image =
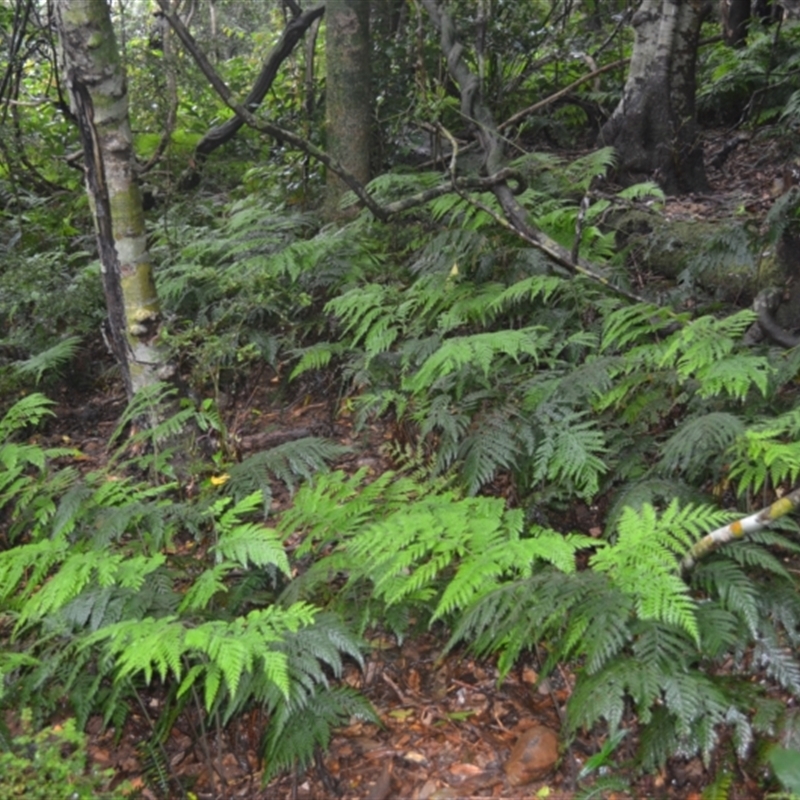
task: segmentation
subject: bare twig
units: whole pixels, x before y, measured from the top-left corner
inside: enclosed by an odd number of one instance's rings
[[[579,86],[591,80],[604,73],[620,67],[626,65],[630,59],[624,58],[605,65],[585,75],[569,84],[565,87],[540,101],[514,114],[498,126],[498,130],[503,130],[515,124],[528,116],[560,99]]]

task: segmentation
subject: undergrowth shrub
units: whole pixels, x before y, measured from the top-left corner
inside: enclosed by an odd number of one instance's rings
[[[532,649],[542,657],[542,675],[565,659],[578,677],[569,706],[569,729],[604,726],[612,736],[639,725],[639,765],[655,769],[672,755],[710,754],[731,742],[733,757],[745,757],[756,735],[774,736],[789,724],[775,691],[797,696],[800,607],[795,576],[782,559],[798,557],[791,521],[729,546],[683,572],[682,557],[700,537],[732,518],[712,502],[719,497],[743,511],[794,483],[800,474],[795,382],[800,354],[740,344],[755,315],[747,310],[724,317],[691,314],[621,298],[599,280],[564,274],[495,223],[496,201],[450,196],[430,203],[430,220],[411,219],[387,258],[392,231],[378,228],[366,212],[343,230],[317,229],[306,219],[265,215],[253,199],[234,206],[221,230],[203,224],[184,231],[160,286],[174,315],[171,335],[195,370],[195,381],[218,386],[225,371],[255,358],[280,370],[294,357],[294,375],[335,369],[357,423],[390,414],[417,447],[409,469],[376,476],[325,471],[342,450],[314,438],[290,443],[231,465],[221,453],[197,496],[180,498],[170,466],[170,434],[190,421],[226,436],[213,405],[183,407],[157,430],[133,436],[138,455],[122,447],[105,470],[84,474],[52,461],[77,455],[24,442],[19,432],[48,413],[43,397],[27,397],[1,422],[0,503],[9,523],[0,562],[0,610],[11,645],[0,656],[5,699],[51,709],[68,697],[81,724],[94,711],[116,725],[147,685],[164,685],[167,720],[196,706],[222,725],[253,705],[269,715],[264,751],[268,772],[309,761],[339,721],[372,713],[360,696],[330,684],[348,658],[360,663],[360,635],[378,625],[404,636],[421,626],[445,626],[451,643],[498,656],[501,675]],[[611,161],[603,152],[570,169],[543,158],[526,162],[528,189],[519,196],[550,234],[570,249],[581,198],[591,198],[581,251],[604,262],[608,282],[623,281],[603,217],[610,200],[591,196],[591,177]],[[602,531],[572,532],[573,511],[597,503],[608,509]],[[266,526],[272,479],[296,489],[291,507]],[[424,174],[376,180],[374,192],[413,192],[434,181]],[[152,400],[144,395],[133,403],[126,420]],[[165,723],[152,732],[156,745],[170,730]],[[484,495],[500,487],[514,503]],[[652,189],[641,186],[624,203]]]
[[[115,773],[110,769],[100,772],[87,771],[86,736],[77,730],[73,718],[33,733],[30,710],[21,715],[22,732],[3,742],[0,748],[0,793],[8,800],[19,798],[26,800],[109,800],[116,798],[139,796],[127,783],[110,789]]]
[[[694,317],[652,304],[620,300],[593,279],[566,276],[505,235],[492,217],[490,196],[479,209],[463,197],[432,202],[430,213],[448,229],[420,243],[408,272],[389,280],[368,276],[330,300],[325,307],[338,336],[299,351],[295,375],[341,362],[359,421],[389,413],[414,433],[426,456],[430,476],[450,487],[438,493],[384,477],[363,487],[342,476],[301,488],[296,506],[280,522],[303,532],[311,566],[288,590],[291,599],[329,597],[363,626],[380,622],[404,634],[411,622],[452,626],[451,647],[460,642],[482,654],[498,653],[503,675],[531,647],[544,654],[544,674],[562,659],[575,663],[579,679],[569,706],[571,730],[603,724],[613,734],[636,723],[640,726],[639,765],[653,770],[673,755],[700,753],[707,762],[722,742],[732,741],[734,757],[745,758],[756,736],[771,735],[786,723],[773,692],[799,693],[798,596],[795,576],[782,562],[799,554],[790,520],[716,553],[685,575],[680,559],[697,539],[732,517],[712,504],[717,497],[744,508],[795,483],[800,472],[794,380],[800,364],[798,352],[743,347],[742,336],[756,319],[752,311]],[[520,199],[545,215],[539,222],[570,248],[578,197],[545,206],[536,186],[559,183],[547,163],[530,166],[531,187]],[[602,500],[609,506],[601,539],[566,533],[570,510]],[[521,512],[478,495],[497,480],[508,481]],[[340,575],[341,589],[331,597],[331,577]],[[603,258],[604,238],[591,257]]]
[[[91,713],[101,713],[106,723],[123,724],[130,702],[154,682],[164,686],[168,700],[161,716],[168,720],[185,710],[188,700],[222,725],[253,704],[264,709],[271,720],[264,741],[267,774],[311,759],[315,747],[326,744],[332,726],[354,715],[373,717],[367,702],[345,688],[330,687],[330,676],[340,676],[345,658],[361,663],[360,643],[335,616],[305,602],[278,603],[277,589],[292,579],[288,556],[279,532],[264,525],[266,489],[273,474],[292,480],[322,468],[341,448],[311,439],[237,465],[237,472],[194,500],[179,501],[173,482],[137,480],[130,462],[113,458],[108,469],[82,475],[73,467],[54,467],[53,459],[76,458],[75,450],[47,449],[20,440],[20,433],[49,413],[49,401],[33,394],[14,405],[0,423],[0,512],[5,513],[6,531],[0,556],[0,618],[6,645],[0,654],[0,705],[29,706],[46,715],[68,700],[81,727]],[[155,725],[152,735],[157,745],[169,732],[170,725]]]

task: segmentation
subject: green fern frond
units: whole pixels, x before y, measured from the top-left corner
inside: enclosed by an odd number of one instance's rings
[[[617,158],[613,147],[602,147],[574,160],[566,166],[565,175],[569,184],[580,190],[586,191],[594,179],[599,175],[605,175],[608,169],[615,165]]]
[[[52,370],[57,370],[74,358],[82,338],[78,336],[70,336],[45,350],[15,364],[15,368],[20,374],[33,376],[38,386],[44,374]]]
[[[730,471],[730,476],[737,484],[740,494],[749,488],[756,492],[769,480],[776,486],[785,481],[795,483],[800,473],[800,443],[797,438],[800,433],[800,409],[793,410],[774,418],[763,421],[749,427],[733,448],[734,459]]]
[[[723,608],[739,617],[747,626],[753,639],[758,636],[760,625],[760,616],[757,599],[758,595],[757,587],[740,566],[726,558],[718,557],[698,565],[693,576],[693,581],[713,597],[718,598]]]
[[[629,200],[643,200],[655,198],[657,200],[665,200],[664,192],[658,184],[650,181],[634,184],[625,188],[618,192],[618,197]]]
[[[299,480],[309,480],[318,473],[327,469],[330,463],[350,452],[349,448],[319,437],[306,437],[281,444],[248,457],[238,464],[232,465],[228,470],[229,480],[225,488],[236,497],[251,496],[254,491],[263,491],[268,485],[269,476],[273,476],[282,481],[290,490],[294,490]]]
[[[566,288],[567,282],[562,277],[545,275],[535,275],[516,282],[503,291],[492,300],[491,306],[498,311],[507,309],[524,301],[531,301],[540,300],[545,303],[549,301],[560,291]]]
[[[702,652],[712,658],[716,658],[729,651],[734,647],[741,633],[740,621],[735,614],[715,603],[699,603],[696,614]]]
[[[306,700],[301,706],[281,708],[268,727],[264,747],[265,781],[285,770],[292,769],[303,771],[311,762],[317,748],[327,748],[333,728],[341,726],[352,718],[378,723],[379,719],[367,700],[349,687],[339,687],[331,689],[324,689]]]
[[[586,670],[589,675],[597,673],[613,658],[620,654],[630,642],[633,635],[630,626],[633,610],[633,601],[623,593],[612,586],[606,586],[603,591],[593,591],[574,606],[570,613],[559,651],[561,657],[583,656],[586,660]]]
[[[674,500],[659,518],[652,506],[645,505],[639,512],[625,507],[620,516],[617,541],[613,545],[600,549],[591,559],[592,568],[608,574],[614,584],[634,600],[639,618],[659,620],[683,630],[698,644],[699,632],[696,616],[696,604],[689,594],[687,584],[681,579],[678,558],[706,531],[713,528],[726,516],[713,508],[681,507]]]
[[[705,472],[710,462],[721,458],[732,444],[745,431],[745,425],[738,416],[727,412],[715,411],[692,417],[683,422],[661,448],[661,461],[658,467],[659,472],[669,474],[677,472],[685,473],[689,480],[693,480]]]
[[[629,483],[623,486],[610,508],[606,517],[605,534],[606,538],[611,537],[616,528],[623,510],[628,507],[634,510],[639,510],[646,504],[657,508],[664,507],[674,500],[678,501],[682,506],[697,502],[699,498],[698,493],[694,492],[684,483],[666,478],[646,478],[642,480]]]
[[[53,415],[51,408],[55,403],[42,394],[34,392],[20,399],[11,406],[0,421],[0,440],[4,443],[14,433],[29,425],[37,425],[44,417]]]
[[[783,688],[796,694],[800,691],[800,665],[792,650],[787,644],[780,641],[775,631],[770,629],[770,626],[763,626],[754,648],[754,658],[759,666],[763,669],[767,676],[772,678]]]
[[[760,356],[744,354],[737,354],[729,358],[723,358],[704,368],[696,371],[695,376],[699,382],[697,393],[699,397],[708,398],[726,394],[737,400],[744,401],[751,390],[755,388],[766,398],[768,385],[774,371],[768,359]]]
[[[606,720],[611,731],[616,731],[619,727],[626,709],[627,689],[631,677],[643,674],[649,671],[649,667],[642,667],[632,664],[629,659],[618,658],[614,660],[604,669],[596,674],[587,676],[577,683],[567,704],[568,718],[572,731],[582,727],[591,728],[602,719]]]
[[[218,559],[228,559],[246,567],[250,564],[260,567],[272,565],[281,570],[285,575],[289,576],[291,572],[286,554],[276,531],[254,523],[239,525],[232,532],[225,534],[214,548]]]
[[[668,311],[658,306],[647,304],[635,304],[625,306],[610,314],[604,319],[602,340],[600,348],[601,353],[608,350],[623,351],[632,344],[641,344],[650,340],[654,334],[664,330],[668,326],[674,323],[675,317]]]
[[[517,331],[507,330],[455,337],[445,340],[439,349],[427,359],[417,373],[406,380],[406,388],[413,393],[420,393],[428,390],[440,378],[467,367],[477,369],[486,377],[499,356],[506,356],[515,361],[526,355],[536,363],[549,346],[552,336],[545,329],[538,327],[529,327]]]
[[[210,568],[203,571],[194,581],[184,595],[178,608],[178,612],[197,611],[205,609],[213,597],[220,593],[228,593],[228,587],[224,580],[233,565],[229,563],[223,562],[217,564]]]
[[[290,374],[289,380],[292,380],[309,371],[325,369],[333,358],[341,355],[347,351],[343,345],[326,342],[320,342],[302,349],[294,351],[293,355],[300,357],[298,362]]]
[[[590,499],[598,493],[600,477],[608,470],[601,457],[607,450],[605,438],[596,420],[586,419],[587,413],[549,406],[542,407],[536,415],[538,432],[534,448],[530,481],[534,485],[546,482],[560,486],[584,499]]]
[[[522,450],[522,446],[516,434],[516,427],[499,412],[477,420],[477,424],[462,440],[459,449],[459,456],[463,463],[462,470],[468,494],[473,495],[484,485],[494,478],[498,470],[508,470],[514,467]]]
[[[699,371],[707,370],[728,357],[733,351],[737,343],[756,319],[755,312],[748,310],[744,310],[721,319],[709,316],[698,318],[683,326],[670,337],[666,344],[661,360],[661,366],[675,366],[680,376],[685,378]],[[757,364],[763,360],[758,357]]]

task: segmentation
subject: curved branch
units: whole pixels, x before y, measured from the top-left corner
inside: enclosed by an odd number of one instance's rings
[[[768,289],[759,293],[754,302],[753,307],[758,316],[758,324],[766,336],[777,344],[787,348],[792,348],[800,344],[800,337],[784,329],[774,318],[774,314],[780,304],[781,294],[780,290]]]
[[[498,126],[498,130],[502,130],[513,125],[533,113],[553,103],[569,94],[572,90],[604,73],[625,65],[629,63],[630,58],[623,58],[600,67],[585,75],[569,84],[560,90],[530,106],[514,114]]]
[[[254,85],[242,103],[250,112],[258,108],[272,85],[283,62],[291,53],[298,42],[315,21],[321,18],[325,11],[325,5],[320,5],[300,14],[300,8],[292,2],[291,9],[294,16],[285,27],[278,41],[268,56]],[[223,124],[213,128],[202,138],[195,148],[193,162],[188,170],[181,178],[178,185],[180,189],[188,189],[196,185],[199,179],[198,172],[204,162],[213,151],[233,138],[240,128],[245,124],[245,120],[237,113]],[[182,37],[180,37],[197,61],[195,44],[190,47]],[[165,14],[166,18],[175,29],[172,17]]]
[[[251,111],[235,99],[233,94],[197,45],[193,37],[177,15],[172,13],[166,0],[158,0],[159,5],[170,24],[201,70],[223,101],[246,124],[255,130],[285,141],[324,164],[327,168],[336,173],[376,217],[384,221],[388,216],[384,210],[367,192],[362,184],[336,160],[295,133],[269,122],[257,119]]]
[[[451,17],[444,11],[436,0],[421,0],[440,35],[441,48],[447,60],[448,71],[461,90],[461,113],[472,125],[476,136],[485,155],[484,166],[490,176],[499,174],[504,162],[503,141],[489,109],[479,98],[479,81],[462,57],[463,45],[457,40],[455,26]],[[593,265],[583,259],[573,258],[570,252],[529,223],[527,211],[516,199],[515,194],[505,181],[500,181],[491,188],[505,214],[505,220],[478,200],[465,195],[467,201],[489,214],[498,222],[557,263],[574,273],[580,273],[602,284],[616,293],[638,302],[645,300],[633,293],[615,286]]]

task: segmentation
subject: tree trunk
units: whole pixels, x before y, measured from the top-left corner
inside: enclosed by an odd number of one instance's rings
[[[746,40],[748,26],[751,14],[751,0],[720,0],[720,15],[722,26],[722,33],[724,41],[730,46],[737,47],[743,46]]]
[[[134,173],[132,137],[128,116],[127,88],[106,0],[56,0],[56,17],[64,67],[64,77],[73,111],[77,118],[84,151],[87,190],[94,214],[108,316],[108,338],[121,367],[128,395],[167,376],[168,369],[164,356],[155,342],[161,318],[160,307],[154,284],[151,259],[147,247],[142,201]]]
[[[368,182],[370,174],[370,148],[372,117],[370,74],[369,3],[365,0],[334,0],[328,4],[326,12],[326,119],[327,152],[363,184]],[[347,188],[338,176],[329,171],[327,179],[327,216],[337,217],[340,198]]]
[[[644,0],[634,16],[635,41],[629,73],[620,103],[601,131],[600,144],[615,146],[619,160],[619,175],[627,182],[655,180],[669,193],[704,191],[708,189],[695,111],[695,65],[700,26],[709,6],[705,0]]]

